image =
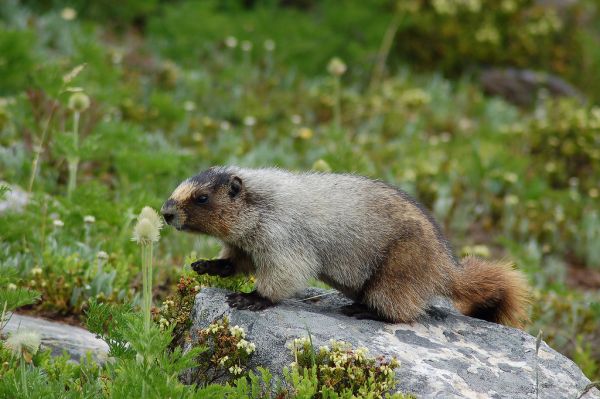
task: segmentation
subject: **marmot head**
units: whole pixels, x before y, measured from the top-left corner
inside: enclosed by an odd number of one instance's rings
[[[243,214],[247,198],[247,194],[242,179],[231,170],[225,168],[213,167],[194,176],[182,182],[174,191],[161,208],[161,212],[166,222],[178,230],[211,235],[222,239],[226,239],[233,235],[238,235],[240,229],[246,223],[240,223],[239,219]]]

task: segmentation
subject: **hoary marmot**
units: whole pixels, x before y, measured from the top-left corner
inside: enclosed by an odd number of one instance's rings
[[[250,294],[236,293],[228,297],[229,304],[239,309],[260,310],[294,294],[306,286],[311,279],[316,278],[339,290],[355,302],[342,310],[345,314],[361,318],[377,318],[393,322],[412,322],[427,310],[429,301],[437,295],[451,298],[461,313],[488,321],[518,326],[527,318],[528,287],[525,277],[508,262],[489,262],[473,257],[457,259],[438,225],[426,209],[404,192],[383,182],[351,174],[317,173],[294,173],[278,169],[250,169],[235,167],[213,167],[182,182],[163,206],[161,211],[167,223],[180,230],[211,235],[225,243],[219,259],[197,261],[191,266],[199,273],[227,276],[237,273],[254,273],[256,280],[256,290]]]

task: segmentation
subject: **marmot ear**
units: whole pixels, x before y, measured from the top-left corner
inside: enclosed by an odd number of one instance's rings
[[[229,195],[232,199],[233,198],[238,195],[241,191],[243,186],[241,178],[237,176],[233,176],[230,180],[229,187]]]

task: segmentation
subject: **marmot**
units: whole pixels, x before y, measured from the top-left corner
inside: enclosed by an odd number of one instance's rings
[[[473,257],[457,260],[439,226],[428,211],[406,193],[381,181],[350,174],[319,173],[315,172],[295,173],[273,168],[251,169],[229,166],[211,168],[182,182],[163,205],[161,212],[167,223],[178,230],[211,235],[225,243],[218,260],[197,261],[191,267],[199,273],[227,276],[237,273],[255,273],[256,289],[250,294],[236,293],[228,297],[229,305],[241,309],[260,310],[291,296],[306,286],[312,278],[316,278],[339,290],[355,302],[342,310],[345,314],[359,318],[376,318],[392,322],[412,322],[428,309],[428,302],[435,296],[445,296],[451,298],[459,310],[466,315],[498,323],[519,326],[527,317],[528,287],[525,277],[508,262],[489,262]]]

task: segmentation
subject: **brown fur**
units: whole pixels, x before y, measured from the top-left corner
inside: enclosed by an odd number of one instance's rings
[[[402,220],[399,231],[398,239],[392,244],[374,278],[365,285],[361,301],[374,310],[381,316],[388,320],[395,322],[409,322],[413,321],[424,313],[431,298],[437,295],[448,295],[450,291],[446,288],[450,285],[449,273],[455,266],[451,258],[445,250],[442,244],[435,238],[435,232],[430,224],[425,222],[424,218],[417,219],[417,215],[413,213],[414,219]]]
[[[529,302],[529,292],[527,283],[523,274],[513,269],[511,262],[489,262],[469,255],[461,260],[462,268],[454,271],[454,275],[452,287],[452,296],[455,301],[455,305],[463,314],[497,323],[520,327],[527,321],[527,306]]]

